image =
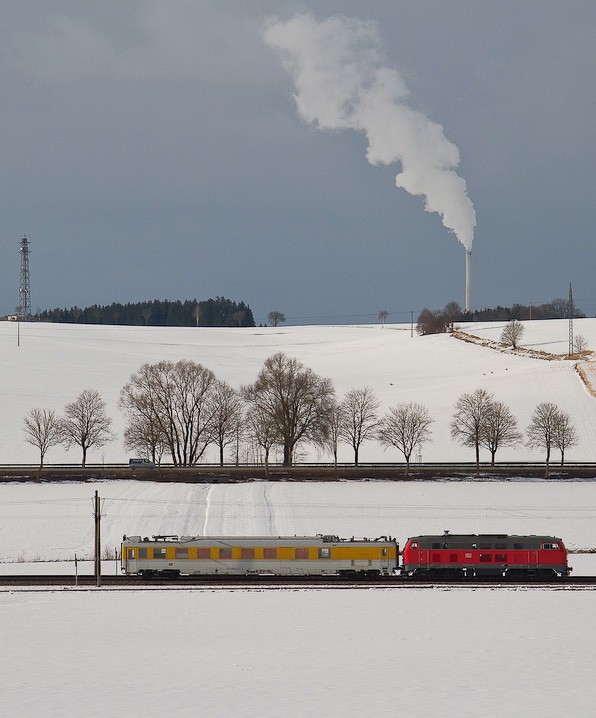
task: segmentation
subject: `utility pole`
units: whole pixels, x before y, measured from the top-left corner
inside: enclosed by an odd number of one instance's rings
[[[98,494],[98,490],[95,491],[94,506],[95,530],[94,566],[96,582],[96,586],[101,586],[101,547],[100,532],[101,510],[101,503]]]
[[[568,311],[569,313],[569,347],[568,352],[570,357],[574,352],[573,322],[574,308],[573,304],[572,287],[570,282],[569,293]]]

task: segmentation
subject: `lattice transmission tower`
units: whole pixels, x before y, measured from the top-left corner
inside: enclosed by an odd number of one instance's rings
[[[30,320],[32,315],[31,308],[30,281],[29,256],[30,251],[29,246],[29,239],[24,235],[20,243],[20,256],[21,254],[20,269],[19,302],[17,309],[18,318],[22,320]]]

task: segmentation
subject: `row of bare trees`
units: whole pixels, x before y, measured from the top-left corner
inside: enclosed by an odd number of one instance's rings
[[[165,456],[176,466],[192,466],[199,462],[209,446],[217,447],[221,466],[226,450],[234,449],[236,463],[240,462],[240,449],[248,447],[268,467],[271,451],[279,451],[283,456],[283,465],[293,465],[299,446],[308,444],[331,450],[337,465],[338,445],[345,442],[352,448],[357,466],[362,443],[374,440],[387,447],[395,447],[403,454],[408,472],[413,453],[430,439],[433,419],[425,406],[412,402],[398,404],[379,416],[380,400],[370,388],[352,389],[338,402],[331,380],[319,376],[296,359],[279,352],[266,360],[254,383],[236,390],[201,364],[188,360],[143,365],[121,390],[119,404],[128,418],[124,434],[125,447],[159,464]],[[95,390],[84,390],[74,402],[66,405],[63,418],[46,409],[33,408],[25,418],[25,439],[40,450],[40,467],[50,446],[60,444],[81,447],[84,467],[88,449],[101,446],[114,439],[102,399]],[[490,451],[492,464],[499,447],[517,445],[522,439],[515,418],[507,407],[483,389],[458,398],[451,425],[451,436],[463,445],[475,448],[477,468],[480,462],[480,448]],[[577,443],[577,433],[568,416],[552,404],[540,404],[534,413],[528,432],[528,445],[546,449],[548,466],[551,448],[559,448],[563,462],[565,449]]]
[[[480,448],[486,448],[491,453],[491,462],[494,466],[496,452],[500,447],[517,445],[524,439],[518,428],[517,421],[507,406],[495,399],[493,395],[482,389],[462,394],[457,402],[451,424],[451,436],[462,444],[475,449],[477,473],[480,465]],[[551,449],[559,449],[563,465],[566,449],[578,443],[578,434],[568,414],[559,409],[554,403],[543,402],[535,408],[526,432],[526,446],[543,449],[546,453],[546,475],[548,475],[551,453]]]
[[[277,449],[283,454],[283,465],[293,465],[297,446],[307,443],[323,448],[331,447],[337,463],[338,444],[342,441],[352,446],[357,465],[361,443],[374,438],[401,449],[409,466],[412,450],[429,437],[430,416],[424,407],[414,404],[396,406],[381,420],[378,416],[379,401],[370,388],[350,390],[342,402],[337,401],[331,380],[319,376],[296,359],[279,352],[266,360],[255,382],[236,391],[226,383],[219,381],[209,369],[190,361],[165,362],[141,367],[121,392],[120,403],[128,418],[124,441],[127,447],[157,462],[167,453],[175,466],[193,465],[202,457],[208,445],[218,446],[220,463],[224,464],[224,448],[235,445],[237,460],[241,441],[247,441],[257,448],[267,468],[272,450]]]
[[[83,391],[76,400],[66,405],[63,416],[58,415],[54,410],[35,408],[24,418],[25,441],[37,447],[40,453],[40,470],[42,469],[47,451],[53,446],[62,444],[67,450],[74,446],[80,447],[82,451],[82,466],[85,466],[88,449],[95,447],[101,447],[115,438],[110,428],[111,422],[105,411],[105,403],[97,391],[89,389]]]

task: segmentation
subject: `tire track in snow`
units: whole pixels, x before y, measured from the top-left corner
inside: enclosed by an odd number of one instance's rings
[[[212,492],[215,487],[213,485],[209,487],[205,499],[205,504],[203,526],[203,536],[209,536],[209,532],[208,530],[210,518],[211,510]]]
[[[268,527],[268,535],[275,535],[273,530],[274,522],[274,515],[273,508],[268,496],[268,484],[263,482],[262,487],[262,495],[265,508]]]

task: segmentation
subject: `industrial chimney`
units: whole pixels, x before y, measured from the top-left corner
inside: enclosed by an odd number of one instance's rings
[[[472,300],[471,277],[471,250],[466,250],[466,276],[465,299],[465,308],[466,312],[472,312]]]

